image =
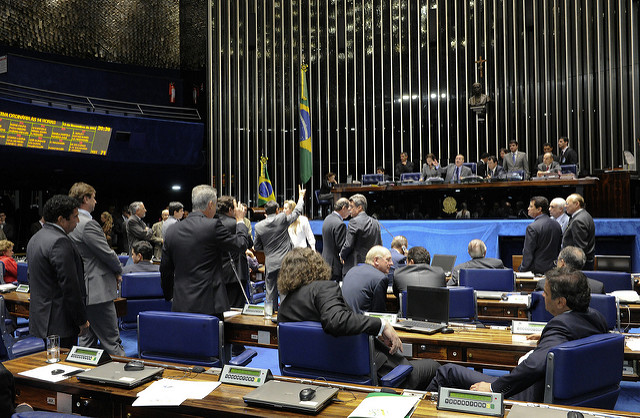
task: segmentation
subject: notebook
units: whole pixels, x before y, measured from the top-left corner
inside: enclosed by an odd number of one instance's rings
[[[431,261],[431,266],[437,266],[442,268],[444,272],[448,274],[452,271],[456,261],[457,255],[452,255],[434,254]]]
[[[393,324],[394,328],[401,329],[407,331],[428,334],[433,334],[441,330],[447,326],[449,318],[449,290],[446,288],[440,288],[417,286],[407,286],[407,316],[409,320],[405,321],[401,321]]]
[[[271,380],[245,395],[243,399],[247,404],[272,408],[282,409],[310,414],[316,414],[328,404],[338,392],[338,389],[310,384],[306,384]],[[300,390],[311,388],[316,390],[315,397],[308,401],[300,401]]]
[[[77,375],[79,381],[91,383],[98,383],[127,388],[132,388],[140,385],[156,377],[162,375],[164,369],[160,367],[155,367],[145,366],[144,370],[136,371],[125,371],[124,367],[127,363],[114,361],[102,365]]]

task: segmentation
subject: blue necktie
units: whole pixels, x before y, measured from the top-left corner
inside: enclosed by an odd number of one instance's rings
[[[458,181],[459,181],[460,169],[458,166],[456,169],[456,173],[455,180]]]
[[[513,163],[515,164],[516,160],[516,153],[513,153],[512,156]]]

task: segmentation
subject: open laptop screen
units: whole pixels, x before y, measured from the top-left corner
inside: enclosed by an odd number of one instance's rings
[[[442,288],[418,286],[407,286],[407,317],[413,320],[424,321],[447,324],[449,319],[449,289],[442,287]]]
[[[434,254],[432,258],[431,265],[433,266],[437,266],[442,268],[444,272],[450,272],[452,271],[456,261],[457,255],[452,255]]]

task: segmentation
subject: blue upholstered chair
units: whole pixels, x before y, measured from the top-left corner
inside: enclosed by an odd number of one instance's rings
[[[617,334],[599,334],[588,337],[564,343],[550,350],[547,356],[544,402],[555,404],[610,409],[614,409],[620,390],[624,353],[624,336]]]
[[[44,341],[40,338],[29,336],[22,337],[17,339],[12,336],[5,326],[6,312],[6,308],[4,298],[0,295],[0,330],[2,342],[0,344],[0,360],[12,359],[45,350]]]
[[[122,275],[121,292],[121,296],[127,299],[127,314],[119,319],[120,329],[135,329],[137,326],[137,317],[139,312],[148,310],[167,311],[171,311],[171,302],[165,301],[163,292],[161,286],[160,272],[135,272]]]
[[[610,271],[582,271],[589,278],[603,282],[605,292],[608,293],[618,290],[633,290],[633,284],[630,273]]]
[[[28,264],[25,262],[17,262],[17,281],[21,284],[28,284]]]
[[[591,295],[590,307],[602,313],[606,320],[610,330],[619,329],[619,305],[615,297],[610,295],[592,294]],[[542,322],[547,322],[553,317],[545,308],[544,298],[541,291],[531,293],[530,319],[531,321]]]
[[[125,266],[128,261],[129,257],[128,255],[118,255],[119,260],[123,267]]]
[[[470,287],[459,286],[449,287],[449,317],[451,321],[452,319],[459,320],[470,320],[475,322],[478,318],[476,293],[474,289]]]
[[[464,162],[463,165],[470,168],[473,174],[473,175],[477,175],[477,163],[475,162]]]
[[[322,218],[324,214],[322,209],[326,207],[331,208],[332,206],[332,200],[326,199],[321,199],[319,198],[320,194],[320,190],[318,189],[314,191],[314,193],[315,199],[319,209],[319,214],[321,218]]]
[[[475,290],[513,292],[515,287],[515,280],[513,270],[507,269],[460,269],[459,274],[459,280],[460,286],[464,286],[471,287]]]
[[[562,174],[571,174],[571,173],[577,176],[578,175],[578,171],[577,164],[566,164],[560,166]]]
[[[401,183],[410,183],[417,182],[420,180],[421,174],[420,172],[413,172],[411,173],[402,173],[400,179]]]
[[[398,366],[385,376],[379,382],[374,365],[374,357],[373,336],[363,334],[335,337],[326,333],[319,322],[306,321],[300,322],[279,323],[278,328],[278,351],[281,375],[312,379],[321,378],[332,381],[352,383],[365,385],[397,387],[404,381],[413,368],[409,365]]]

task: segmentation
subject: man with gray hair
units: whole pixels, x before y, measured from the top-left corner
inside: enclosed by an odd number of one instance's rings
[[[562,249],[559,254],[556,263],[558,268],[567,267],[576,270],[582,270],[586,261],[585,253],[579,248],[573,246],[569,246]],[[605,292],[603,283],[594,279],[587,278],[588,284],[590,289],[590,293],[604,294]],[[544,278],[537,281],[535,291],[543,291],[545,280]]]
[[[222,278],[222,255],[230,251],[236,252],[245,251],[249,245],[248,230],[243,220],[247,209],[241,204],[234,204],[234,213],[236,221],[236,234],[231,234],[218,218],[214,218],[217,208],[217,194],[215,189],[208,185],[199,185],[192,189],[192,211],[186,219],[176,224],[166,231],[160,269],[162,287],[166,301],[173,299],[172,310],[178,312],[202,313],[216,316],[222,320],[224,312],[229,310],[230,306],[225,285]]]
[[[485,257],[487,249],[485,243],[479,239],[474,239],[468,243],[468,252],[471,259],[454,267],[452,271],[452,276],[447,283],[448,286],[456,286],[459,282],[459,273],[460,269],[505,269],[502,260],[494,258]]]
[[[402,266],[406,265],[407,260],[408,242],[407,237],[400,235],[396,235],[393,239],[391,243],[391,247],[390,251],[392,256],[393,264],[390,269],[388,276],[389,280],[389,285],[393,284],[394,275],[396,269]]]
[[[331,268],[332,280],[337,281],[342,281],[342,265],[339,253],[344,243],[346,234],[346,226],[343,220],[349,215],[349,201],[345,198],[341,198],[335,203],[333,212],[327,216],[324,220],[322,227],[323,248],[322,253],[323,258]]]
[[[349,199],[349,211],[351,215],[344,244],[340,252],[340,258],[344,264],[343,271],[344,275],[353,267],[365,261],[365,258],[369,250],[376,245],[382,245],[382,241],[380,233],[380,225],[377,220],[367,215],[366,211],[367,207],[367,200],[363,194],[354,194]]]
[[[130,204],[130,211],[131,215],[126,222],[126,228],[128,240],[128,251],[130,255],[133,244],[138,241],[147,241],[151,243],[151,239],[153,235],[153,231],[146,225],[142,219],[146,216],[146,209],[142,201],[136,201]]]
[[[343,279],[342,292],[345,301],[355,313],[372,312],[386,312],[386,297],[388,285],[388,275],[390,267],[393,263],[390,251],[386,248],[379,245],[375,245],[366,253],[365,263],[356,266],[349,270]]]
[[[550,217],[554,220],[560,224],[563,235],[567,227],[570,217],[565,213],[566,205],[566,201],[562,197],[558,197],[553,199],[550,203],[549,207]]]

